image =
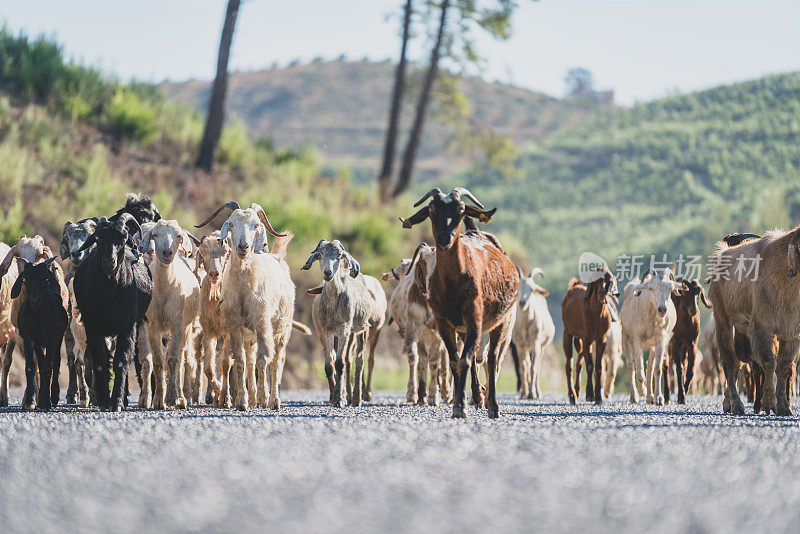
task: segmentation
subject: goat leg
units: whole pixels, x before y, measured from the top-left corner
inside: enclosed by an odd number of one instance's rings
[[[66,404],[76,404],[78,399],[79,380],[78,373],[78,369],[76,366],[75,341],[71,330],[68,326],[64,334],[64,344],[67,357],[68,380],[68,385],[66,395]]]
[[[7,342],[2,353],[2,361],[0,361],[0,407],[8,407],[8,379],[12,360],[12,356],[16,346],[15,336],[12,336]]]

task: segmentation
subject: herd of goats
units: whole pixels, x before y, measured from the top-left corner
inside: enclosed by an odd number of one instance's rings
[[[140,389],[139,408],[183,408],[199,401],[205,381],[205,402],[223,408],[280,407],[279,388],[292,329],[311,335],[310,328],[294,320],[295,288],[285,256],[292,234],[274,231],[262,207],[254,203],[243,209],[234,201],[222,205],[197,227],[204,227],[226,209],[230,212],[220,229],[198,239],[173,220],[164,220],[150,198],[131,194],[116,215],[65,223],[60,248],[61,266],[41,236],[22,236],[13,247],[0,243],[0,349],[0,406],[8,406],[8,383],[13,351],[20,344],[25,358],[26,385],[21,407],[48,410],[58,403],[62,342],[66,349],[69,378],[66,401],[116,412],[128,405],[128,365],[133,362]],[[556,332],[546,299],[548,292],[533,280],[542,271],[536,267],[527,277],[514,265],[495,236],[478,229],[477,222],[488,223],[497,209],[487,210],[468,190],[458,187],[448,194],[433,188],[416,203],[417,213],[400,221],[406,229],[430,219],[435,246],[424,244],[380,278],[398,280],[389,302],[378,279],[361,273],[358,261],[337,241],[321,240],[302,269],[319,262],[323,283],[307,292],[313,295],[312,321],[323,350],[331,406],[358,405],[370,399],[375,347],[388,312],[403,338],[409,365],[407,402],[434,405],[441,399],[452,403],[454,419],[467,416],[466,378],[470,378],[472,406],[486,409],[490,418],[499,417],[495,386],[503,355],[511,348],[521,397],[540,398],[540,371],[545,350]],[[744,385],[755,411],[789,416],[796,356],[800,350],[800,282],[797,278],[800,230],[730,235],[717,242],[713,257],[718,269],[706,295],[698,280],[683,279],[668,268],[659,273],[651,269],[625,286],[619,311],[617,279],[602,266],[584,280],[572,279],[562,304],[563,336],[569,402],[577,403],[582,363],[586,364],[586,399],[599,404],[612,393],[616,374],[625,353],[631,382],[630,402],[668,403],[673,365],[678,402],[684,403],[696,369],[703,369],[705,392],[724,393],[723,411],[743,415],[745,409],[737,390]],[[756,257],[761,260],[760,276],[745,279],[733,274],[737,259]],[[701,331],[698,299],[715,312],[703,329],[708,355],[697,357]],[[649,353],[645,379],[644,350]],[[269,249],[267,233],[276,238]]]

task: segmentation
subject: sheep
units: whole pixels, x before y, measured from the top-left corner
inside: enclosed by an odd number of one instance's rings
[[[375,301],[369,290],[364,276],[360,272],[360,265],[344,248],[339,240],[329,241],[322,239],[301,269],[307,270],[318,260],[325,281],[320,293],[315,297],[312,306],[312,318],[325,354],[325,372],[329,384],[330,402],[333,407],[341,407],[347,398],[346,388],[350,369],[345,372],[345,366],[349,367],[348,353],[352,344],[356,343],[355,364],[355,381],[350,405],[360,406],[362,399],[363,365],[363,352],[368,334]]]
[[[800,260],[800,225],[791,231],[774,230],[761,237],[756,236],[733,247],[723,240],[716,244],[712,264],[709,296],[715,311],[716,339],[727,383],[723,411],[738,415],[744,414],[744,406],[738,394],[736,385],[738,357],[734,347],[734,332],[745,334],[749,339],[753,361],[759,365],[765,376],[763,392],[763,410],[785,416],[791,415],[787,387],[794,361],[800,348],[800,283],[796,277]],[[777,360],[772,348],[776,337],[778,343]],[[777,395],[773,379],[776,374],[778,387]]]
[[[234,361],[236,395],[235,404],[238,410],[249,410],[249,402],[245,380],[246,344],[254,339],[257,343],[256,365],[257,369],[256,406],[267,406],[267,365],[269,365],[269,409],[280,410],[279,388],[286,356],[286,351],[293,325],[295,290],[285,258],[288,245],[293,236],[291,233],[279,234],[273,229],[260,205],[252,203],[249,208],[241,209],[235,200],[222,205],[198,227],[202,227],[215,218],[224,208],[233,211],[220,230],[220,238],[224,240],[230,236],[230,243],[233,251],[223,273],[220,308],[225,321]],[[267,231],[277,238],[270,253],[266,251]]]
[[[602,378],[603,360],[607,344],[608,333],[613,321],[608,296],[618,296],[616,279],[610,271],[602,267],[591,273],[587,283],[577,279],[572,279],[569,284],[567,293],[562,303],[562,317],[564,328],[562,343],[566,359],[565,372],[567,377],[568,395],[571,404],[575,404],[580,394],[580,379],[582,360],[586,360],[587,370],[586,400],[602,404]],[[576,370],[573,385],[573,345],[577,353]]]
[[[155,390],[152,402],[153,408],[158,409],[168,407],[187,408],[186,394],[191,395],[191,391],[185,392],[182,374],[188,374],[184,368],[185,361],[193,358],[192,326],[200,311],[200,285],[193,271],[178,252],[180,246],[188,247],[200,242],[182,228],[177,221],[162,218],[150,229],[145,232],[139,246],[141,252],[147,251],[152,240],[155,250],[155,259],[150,265],[153,283],[153,293],[147,313],[147,335],[152,354],[152,362],[143,361],[142,376],[147,377],[152,370],[155,374]],[[143,408],[150,408],[149,391],[142,390],[138,405]],[[162,338],[166,335],[170,338],[169,347],[165,358]],[[189,375],[193,383],[193,372]]]
[[[19,271],[15,257],[33,264],[53,257],[52,251],[45,245],[43,237],[39,235],[32,237],[24,235],[19,238],[17,244],[10,248],[0,263],[0,278],[9,278],[3,285],[8,290],[8,300],[4,300],[3,315],[8,310],[10,326],[6,323],[4,327],[3,339],[7,339],[0,366],[0,406],[8,406],[8,380],[14,349],[18,344],[22,346],[23,341],[19,334],[18,315],[26,294],[24,286],[19,298],[10,298],[10,289],[17,278]],[[10,309],[5,307],[10,303]],[[38,382],[34,386],[38,389]],[[2,292],[5,296],[6,289]]]
[[[24,284],[26,293],[18,315],[19,333],[24,342],[25,368],[27,382],[22,404],[23,409],[30,407],[33,401],[35,389],[33,384],[37,367],[40,380],[37,402],[37,408],[46,412],[58,404],[60,394],[59,375],[61,360],[61,347],[68,322],[68,294],[61,267],[55,261],[55,256],[37,264],[30,263],[23,259],[18,260],[23,265],[11,291],[11,298],[19,298]]]
[[[138,232],[141,238],[141,228],[135,218],[124,212],[114,223],[102,217],[97,222],[96,229],[80,249],[87,250],[93,245],[97,245],[82,262],[75,274],[73,283],[76,301],[83,320],[87,338],[87,347],[93,367],[93,386],[98,406],[103,410],[117,411],[122,410],[127,383],[127,366],[131,359],[137,339],[137,334],[144,326],[144,320],[153,290],[152,278],[149,270],[131,244],[131,235]],[[111,353],[106,344],[106,337],[116,337],[116,345],[113,356],[114,376],[113,388],[109,391]],[[142,394],[149,396],[150,380],[142,380]],[[152,358],[148,351],[143,354],[140,347],[139,360]]]
[[[539,268],[534,268],[526,278],[519,270],[519,288],[517,317],[512,334],[512,341],[516,344],[521,378],[520,398],[541,398],[540,371],[546,347],[551,343],[555,335],[555,325],[549,312],[546,297],[550,293],[534,281],[536,275],[541,275],[544,279],[544,272]]]
[[[664,401],[662,390],[662,369],[670,336],[676,322],[676,310],[670,295],[680,290],[681,284],[675,281],[674,274],[670,268],[666,268],[660,277],[654,274],[641,283],[635,280],[628,283],[625,288],[621,314],[623,338],[623,350],[628,360],[628,368],[631,379],[630,401],[634,403],[638,402],[638,395],[645,396],[645,380],[643,368],[643,351],[649,348],[646,395],[648,404],[662,405]]]
[[[437,405],[438,401],[437,394],[440,386],[439,373],[443,372],[439,367],[444,347],[436,328],[434,317],[428,305],[428,280],[435,266],[436,257],[434,249],[424,243],[420,243],[411,259],[404,259],[397,268],[381,275],[382,279],[387,280],[393,277],[399,281],[389,301],[389,311],[404,341],[404,347],[409,363],[409,377],[407,385],[406,400],[410,403]],[[430,381],[426,389],[426,377],[428,367],[430,371]]]
[[[90,250],[79,250],[94,230],[96,225],[95,221],[91,219],[86,219],[73,223],[67,220],[62,231],[62,238],[60,242],[60,255],[62,260],[69,260],[69,268],[66,273],[65,281],[71,293],[72,287],[71,281],[77,268],[86,256]],[[65,333],[64,344],[67,356],[67,364],[69,379],[66,397],[66,404],[74,404],[78,401],[77,397],[81,382],[85,385],[87,376],[78,376],[78,368],[91,372],[91,366],[86,367],[85,362],[76,360],[76,341],[74,335],[75,328],[69,327]],[[70,324],[75,316],[70,313]],[[85,333],[79,332],[78,334],[85,339]],[[81,359],[85,353],[85,350],[80,352]],[[77,329],[82,329],[82,321]]]
[[[605,399],[609,399],[614,392],[615,386],[615,382],[618,370],[622,364],[622,327],[618,317],[613,314],[606,341],[606,347],[603,355],[602,384],[602,392]]]
[[[697,280],[678,279],[682,285],[679,294],[672,294],[671,298],[676,310],[676,321],[668,347],[668,357],[664,362],[664,368],[668,369],[672,363],[676,367],[676,385],[679,404],[686,404],[685,395],[693,381],[697,351],[697,344],[700,333],[700,318],[698,304],[698,296],[707,307],[711,308],[702,287]],[[665,400],[669,402],[670,395],[668,379],[666,383]],[[683,375],[684,363],[686,363],[686,377],[684,382]]]
[[[452,418],[466,418],[466,397],[465,388],[468,373],[472,379],[473,404],[482,405],[483,395],[477,377],[477,368],[473,365],[484,333],[489,334],[487,412],[490,418],[499,418],[499,408],[496,397],[496,380],[501,358],[509,346],[517,308],[515,304],[519,281],[516,268],[495,237],[472,228],[474,217],[487,224],[497,209],[486,211],[472,193],[465,188],[457,187],[447,196],[438,188],[431,189],[416,203],[415,208],[431,198],[430,202],[409,218],[401,220],[405,229],[430,219],[436,245],[436,264],[429,280],[429,305],[436,319],[439,332],[449,354],[451,368],[456,379]],[[456,334],[464,335],[464,346],[459,359]],[[467,233],[460,233],[461,222],[466,218]],[[474,205],[467,205],[461,197],[471,201]]]

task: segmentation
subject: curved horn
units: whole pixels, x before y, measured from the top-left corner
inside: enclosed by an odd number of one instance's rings
[[[541,268],[537,267],[533,268],[530,274],[530,279],[534,279],[537,274],[542,276],[543,279],[546,279],[544,271]]]
[[[228,208],[234,211],[241,208],[240,207],[237,201],[230,201],[218,207],[216,211],[204,221],[200,224],[194,226],[197,228],[203,227],[215,218],[223,209]]]
[[[422,248],[427,246],[427,242],[421,242],[416,248],[414,254],[413,254],[411,263],[406,273],[406,276],[411,273],[416,263],[419,256],[419,252]]]
[[[428,198],[434,195],[440,196],[444,193],[438,188],[434,188],[430,190],[423,196],[423,197],[414,204],[414,208],[420,205]]]
[[[521,281],[524,277],[524,276],[523,272],[519,266],[515,264],[516,270],[518,271],[518,275]]]
[[[85,222],[90,220],[96,223],[100,221],[99,220],[97,217],[87,217],[89,218],[85,218],[76,222],[76,224],[81,224]]]
[[[422,222],[430,215],[429,206],[423,206],[420,210],[410,217],[406,218],[399,217],[403,228],[408,229],[412,228],[413,226]]]
[[[118,220],[124,224],[130,233],[129,226],[131,222],[135,228],[140,240],[143,238],[143,232],[141,227],[138,221],[129,213],[126,212],[121,214]]]
[[[11,263],[15,257],[19,257],[19,252],[18,245],[11,248],[5,257],[0,264],[0,279],[7,273]]]
[[[288,234],[284,233],[278,233],[274,230],[269,221],[263,209],[259,204],[255,203],[251,203],[250,208],[256,211],[262,223],[270,234],[276,237],[284,237]]]
[[[185,230],[184,231],[186,234],[196,246],[199,246],[201,244],[201,240],[197,238],[189,232]]]
[[[484,205],[479,201],[475,197],[468,189],[461,187],[455,187],[450,195],[455,195],[455,197],[460,199],[461,195],[465,197],[472,201],[478,207],[483,209]]]
[[[758,234],[748,233],[734,233],[726,236],[722,239],[729,247],[737,246],[747,239],[752,239],[750,238],[758,239],[762,237]]]

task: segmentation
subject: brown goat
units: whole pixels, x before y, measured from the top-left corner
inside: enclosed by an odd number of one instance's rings
[[[465,188],[455,188],[449,196],[437,188],[431,190],[416,203],[415,207],[432,197],[429,204],[407,219],[401,219],[405,229],[430,218],[436,245],[436,265],[429,279],[429,304],[435,318],[439,333],[449,354],[451,368],[456,379],[453,412],[453,418],[466,418],[466,376],[471,373],[473,402],[483,397],[473,362],[480,347],[482,334],[489,333],[487,401],[486,406],[490,418],[498,418],[499,412],[495,390],[500,357],[508,348],[516,312],[516,299],[519,278],[516,268],[493,236],[471,228],[464,234],[460,233],[461,222],[466,218],[475,218],[487,224],[496,210],[485,211],[482,204]],[[457,347],[457,334],[462,334],[464,341],[463,351],[459,359]],[[473,202],[475,206],[465,204],[461,196]],[[467,220],[467,228],[472,221]]]
[[[612,322],[612,318],[607,299],[608,294],[618,295],[615,278],[609,271],[601,267],[587,285],[580,280],[572,279],[562,305],[562,318],[564,329],[562,341],[566,360],[566,372],[569,398],[571,404],[575,404],[580,394],[580,377],[582,366],[582,361],[586,361],[587,369],[586,400],[602,404],[602,360],[606,345],[607,335]],[[578,354],[575,364],[576,371],[573,384],[573,358],[572,354],[573,344]],[[595,345],[595,358],[592,362],[591,344]]]
[[[668,357],[664,363],[664,377],[668,377],[669,364],[674,364],[676,368],[676,386],[679,405],[686,403],[685,395],[689,388],[693,379],[697,349],[697,344],[700,332],[700,316],[698,302],[698,296],[707,308],[711,308],[701,284],[696,280],[679,280],[683,287],[678,295],[673,294],[671,297],[676,310],[677,318],[668,347]],[[669,380],[665,380],[665,401],[669,402],[670,395]],[[684,363],[686,367],[686,377],[684,382],[683,377]]]
[[[749,340],[753,361],[760,366],[765,375],[763,382],[763,409],[768,413],[772,411],[779,415],[792,415],[788,400],[787,386],[792,373],[792,365],[800,347],[800,282],[796,277],[799,262],[800,226],[789,232],[773,231],[758,239],[752,238],[732,247],[724,241],[716,243],[709,295],[715,310],[717,342],[727,381],[726,395],[722,410],[739,415],[744,414],[744,406],[737,391],[738,356],[734,343],[734,331],[746,335]],[[753,272],[741,274],[739,265],[758,265],[757,277]],[[779,343],[777,359],[773,349],[775,337]],[[777,375],[777,395],[772,378],[773,374]]]

